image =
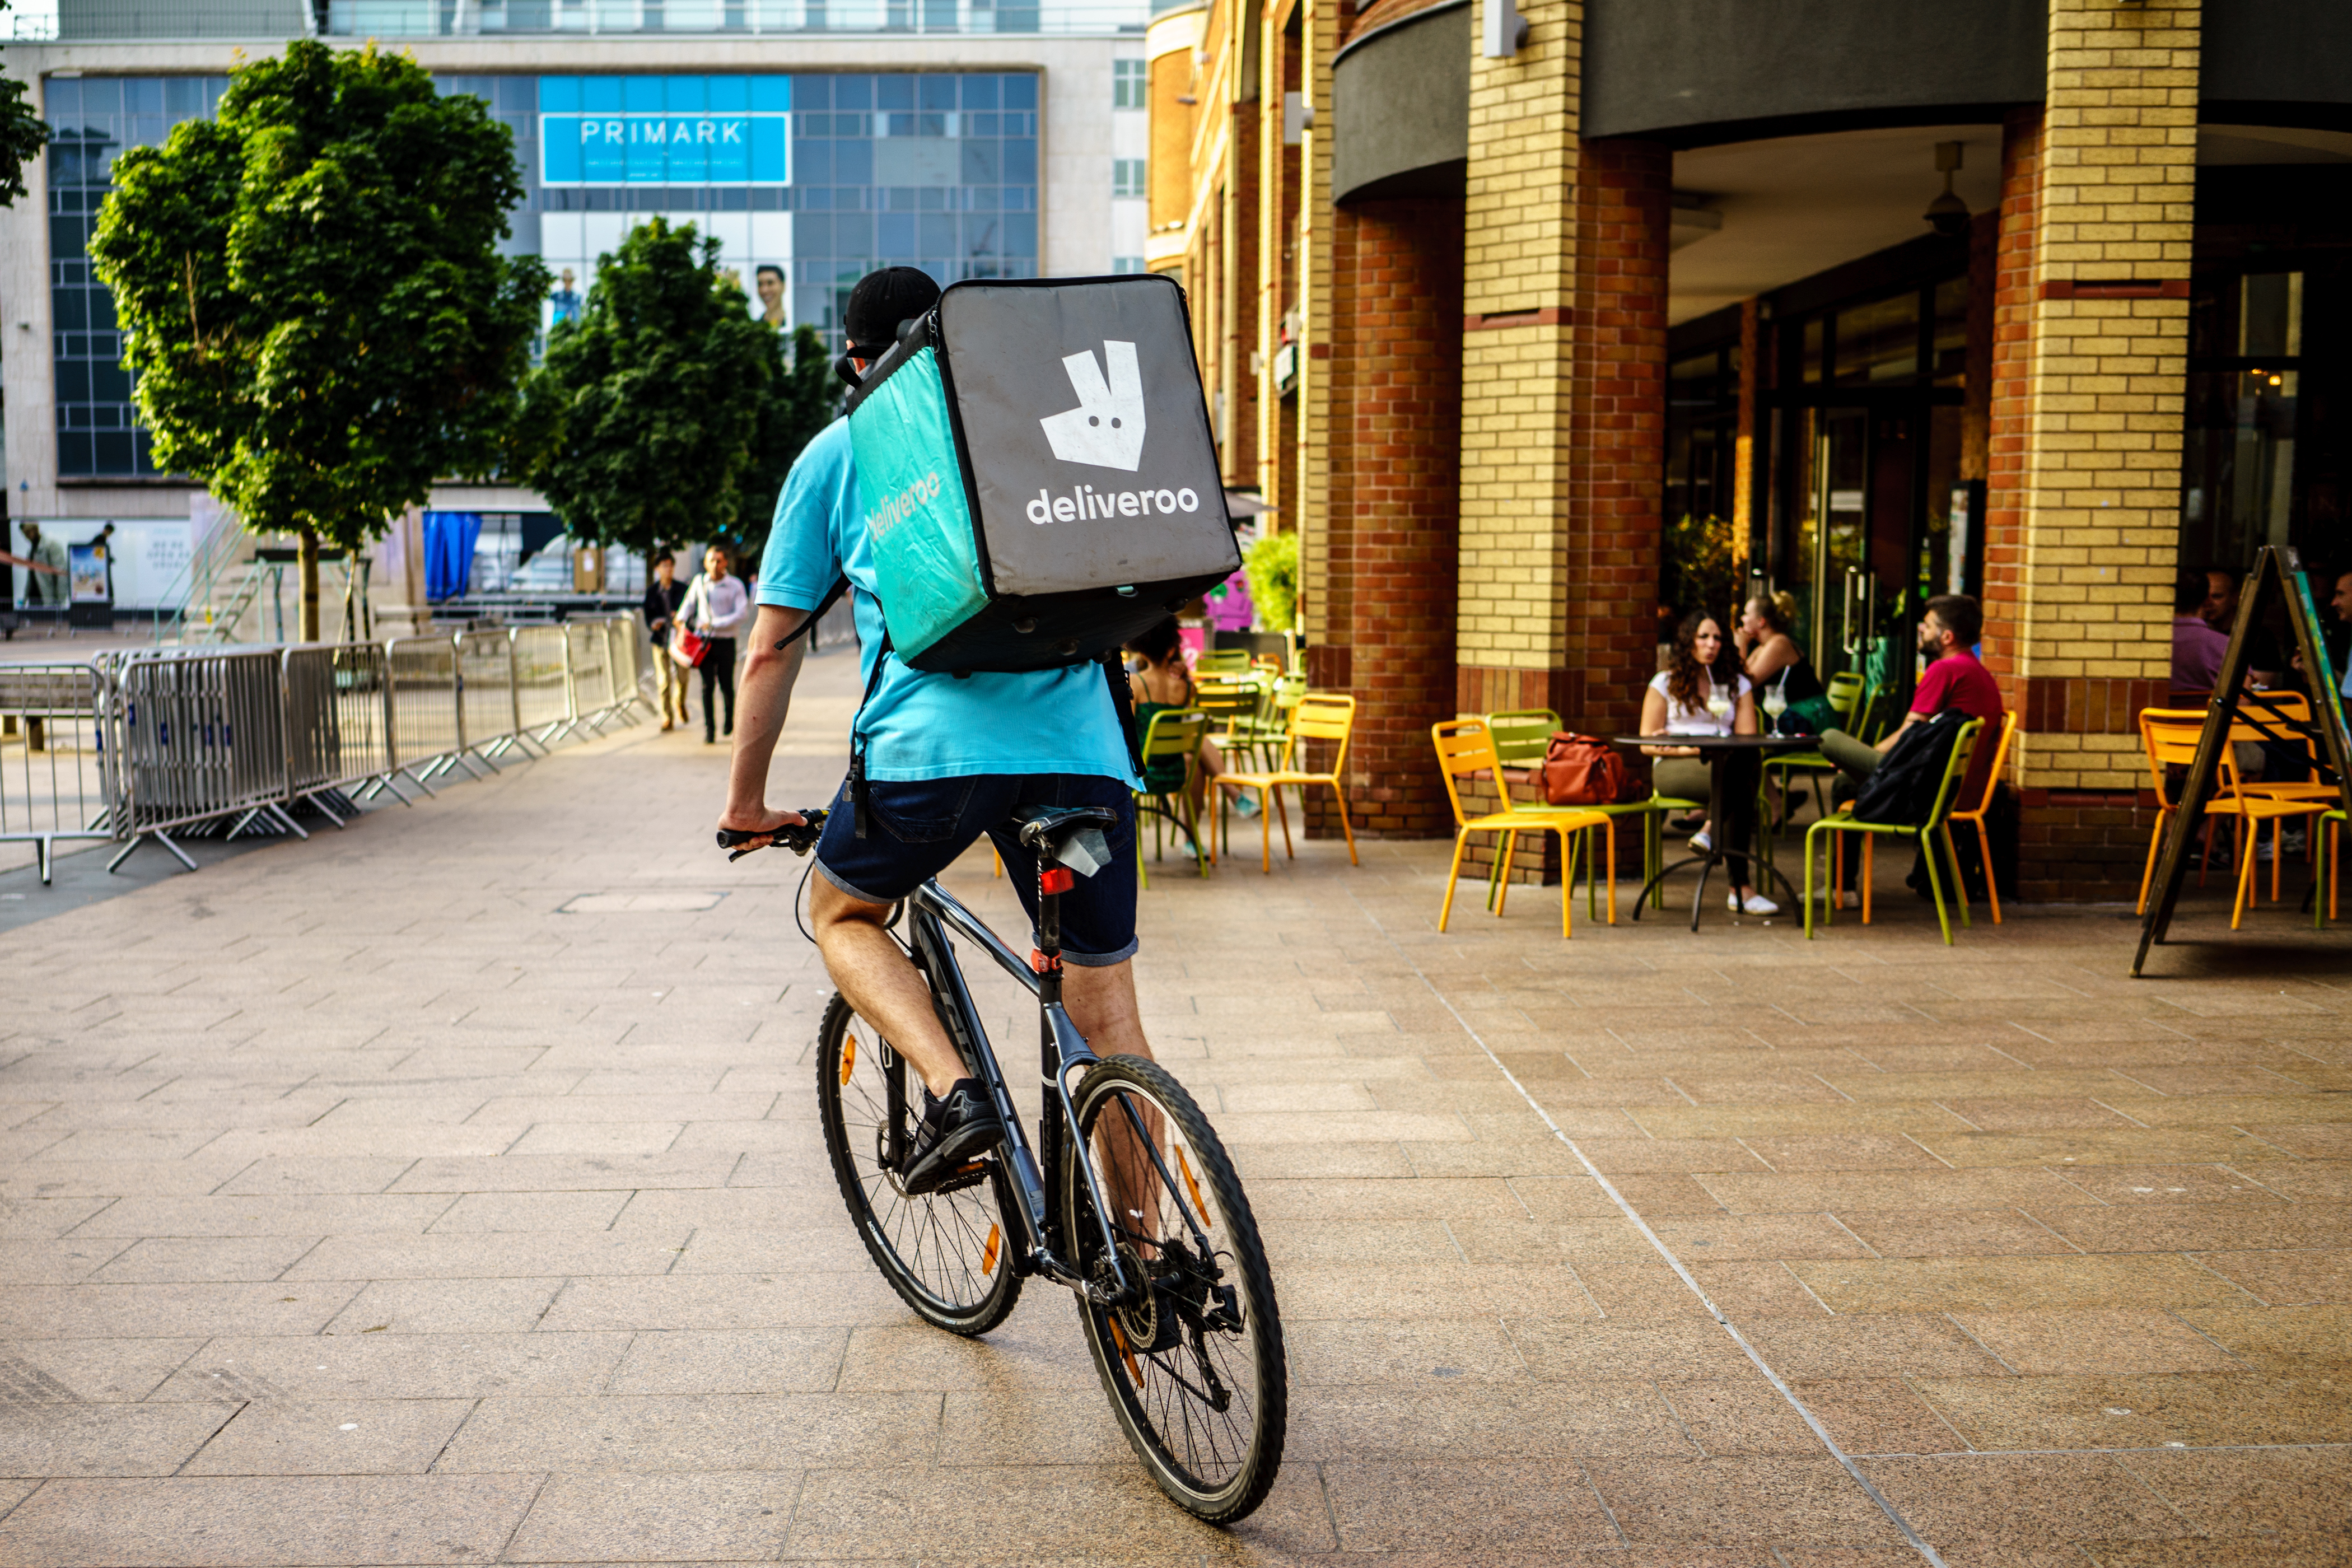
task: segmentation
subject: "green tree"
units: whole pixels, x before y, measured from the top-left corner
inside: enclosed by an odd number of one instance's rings
[[[283,56],[237,68],[215,120],[183,122],[163,146],[123,153],[89,247],[100,279],[113,290],[141,414],[153,432],[157,464],[198,478],[256,533],[293,533],[300,544],[303,638],[319,637],[318,550],[321,541],[352,552],[383,531],[391,513],[424,500],[436,478],[484,476],[513,463],[521,388],[548,277],[538,258],[499,256],[509,210],[524,194],[510,134],[474,96],[442,97],[413,58],[295,40]]]
[[[818,332],[803,324],[791,334],[791,363],[786,363],[783,334],[771,331],[772,368],[767,395],[760,400],[760,418],[751,440],[751,459],[739,490],[731,532],[749,554],[761,551],[786,473],[809,441],[833,419],[843,389],[833,372],[833,360]]]
[[[11,78],[0,77],[0,206],[10,205],[27,194],[24,177],[25,166],[39,153],[48,140],[48,129],[26,100],[25,84]],[[8,7],[0,4],[0,13]]]
[[[627,233],[617,252],[600,257],[592,289],[578,319],[557,325],[527,396],[530,424],[550,434],[529,477],[577,540],[650,554],[663,541],[762,538],[785,468],[823,420],[807,408],[823,396],[811,361],[823,362],[823,348],[811,331],[798,337],[794,365],[785,366],[780,334],[751,316],[740,283],[719,266],[719,242],[656,217]]]

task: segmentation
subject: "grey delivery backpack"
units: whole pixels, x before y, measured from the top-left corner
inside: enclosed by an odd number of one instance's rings
[[[1147,274],[1072,280],[961,281],[947,288],[931,311],[908,322],[848,399],[848,419],[890,648],[905,664],[934,673],[1028,672],[1100,658],[1238,570],[1239,555],[1225,505],[1182,293],[1171,279]]]

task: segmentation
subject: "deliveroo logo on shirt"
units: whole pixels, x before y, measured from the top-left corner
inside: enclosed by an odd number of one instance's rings
[[[1079,407],[1040,419],[1055,456],[1063,461],[1134,472],[1139,468],[1146,429],[1145,405],[1134,342],[1105,340],[1103,355],[1108,368],[1108,380],[1092,350],[1065,357],[1062,362],[1079,401]]]

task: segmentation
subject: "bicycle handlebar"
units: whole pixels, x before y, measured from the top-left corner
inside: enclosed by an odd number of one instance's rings
[[[721,827],[716,831],[717,847],[732,850],[728,858],[730,863],[762,847],[779,846],[791,848],[795,855],[805,855],[819,840],[829,810],[821,807],[803,810],[800,814],[804,819],[801,825],[789,825],[765,831],[740,830]],[[767,839],[767,844],[750,843],[755,839]]]

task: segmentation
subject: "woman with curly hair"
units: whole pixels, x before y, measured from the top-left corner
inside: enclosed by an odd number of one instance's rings
[[[1759,727],[1752,686],[1747,676],[1725,660],[1725,639],[1718,621],[1703,610],[1686,615],[1677,627],[1667,668],[1653,679],[1644,697],[1640,732],[1645,736],[1758,734]],[[1706,824],[1691,841],[1694,850],[1710,850],[1715,831],[1725,832],[1724,853],[1739,858],[1738,882],[1727,902],[1732,910],[1764,915],[1778,914],[1778,905],[1759,894],[1748,881],[1760,763],[1759,752],[1738,750],[1724,756],[1722,795],[1727,821]],[[1712,783],[1708,764],[1696,748],[1667,746],[1643,748],[1654,759],[1654,784],[1659,794],[1693,799],[1710,798]]]

